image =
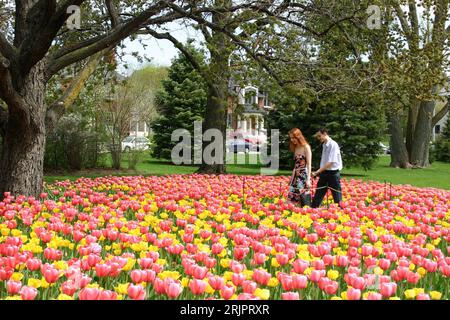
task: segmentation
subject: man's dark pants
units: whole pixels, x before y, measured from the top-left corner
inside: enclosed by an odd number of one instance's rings
[[[330,187],[331,189],[332,195],[335,203],[339,204],[342,200],[341,188],[340,179],[340,174],[339,170],[328,170],[330,171],[325,171],[320,174],[316,192],[312,204],[312,208],[318,208],[321,204],[325,195]]]

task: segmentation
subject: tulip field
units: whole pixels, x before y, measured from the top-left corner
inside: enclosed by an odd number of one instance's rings
[[[216,176],[190,175],[85,178],[48,184],[39,198],[7,195],[0,203],[0,299],[46,300],[50,299],[67,300],[185,299],[294,300],[340,299],[347,300],[449,299],[450,261],[450,191],[408,186],[392,186],[391,190],[381,183],[342,179],[343,203],[341,208],[334,204],[324,204],[320,209],[300,208],[286,201],[289,177],[221,175]]]

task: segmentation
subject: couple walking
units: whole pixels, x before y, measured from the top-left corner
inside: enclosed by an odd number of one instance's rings
[[[288,200],[298,203],[302,206],[309,206],[313,208],[318,208],[321,204],[323,199],[329,188],[331,189],[334,201],[339,204],[342,200],[340,180],[340,170],[342,170],[342,160],[339,146],[328,134],[327,129],[321,129],[315,134],[315,138],[321,143],[323,148],[320,167],[316,172],[311,172],[312,154],[310,146],[304,137],[300,129],[296,128],[289,131],[290,143],[290,149],[294,154],[295,164],[291,178],[289,188]],[[313,200],[311,202],[311,176],[315,177],[319,176],[316,192]]]

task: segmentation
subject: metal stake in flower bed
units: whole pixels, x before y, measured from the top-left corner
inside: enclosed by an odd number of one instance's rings
[[[389,197],[391,201],[392,199],[392,184],[390,181],[389,185],[390,189],[389,194],[390,192],[390,197]]]
[[[280,198],[280,200],[283,196],[282,187],[282,182],[279,183]]]
[[[326,197],[327,207],[327,209],[329,209],[329,186],[327,181]]]
[[[244,175],[243,179],[242,194],[242,207],[244,210],[245,204],[245,182],[246,177]]]

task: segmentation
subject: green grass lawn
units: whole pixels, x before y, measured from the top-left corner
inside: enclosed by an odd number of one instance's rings
[[[342,177],[366,180],[385,181],[385,180],[394,184],[409,184],[421,187],[434,187],[450,190],[450,164],[446,163],[435,162],[430,168],[409,170],[397,169],[389,167],[390,160],[390,156],[381,156],[378,162],[372,170],[366,171],[360,168],[345,168],[342,173]],[[129,175],[156,175],[179,174],[189,174],[194,173],[198,168],[194,166],[177,166],[173,165],[168,161],[153,159],[146,155],[137,166],[136,170],[110,170],[106,169],[100,170],[87,170],[76,172],[50,174],[45,176],[45,181],[49,183],[59,180],[72,180],[81,177],[88,177],[92,178],[101,176],[114,175],[118,176]],[[229,164],[226,171],[231,174],[244,175],[256,175],[260,174],[261,165],[253,164]],[[281,170],[277,175],[290,175],[292,170]],[[122,165],[123,168],[128,168],[128,163],[125,155]],[[240,159],[243,160],[243,155],[239,155]],[[245,160],[248,162],[248,155]]]

